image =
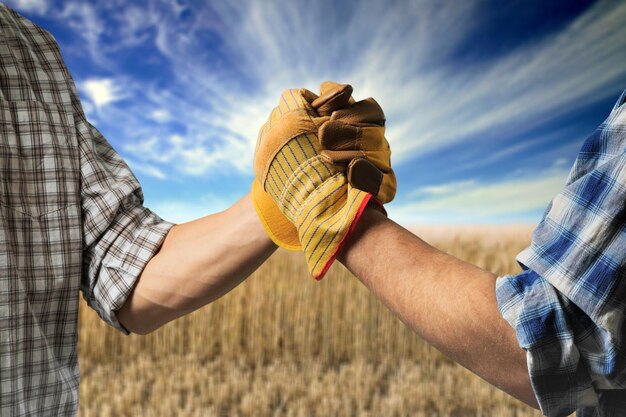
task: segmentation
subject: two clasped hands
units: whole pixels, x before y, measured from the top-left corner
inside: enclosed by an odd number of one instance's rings
[[[526,354],[519,346],[513,329],[500,315],[496,300],[494,275],[435,249],[387,217],[383,205],[393,199],[396,191],[396,179],[390,164],[391,151],[385,136],[385,115],[374,98],[354,101],[350,85],[324,82],[318,95],[305,89],[286,90],[260,130],[255,153],[253,191],[225,211],[172,227],[160,250],[147,264],[133,292],[118,313],[119,320],[129,331],[145,334],[224,295],[245,279],[274,252],[277,246],[304,252],[309,271],[314,278],[321,280],[335,259],[339,260],[382,302],[415,332],[444,353],[489,382],[532,406],[537,406],[527,369]]]
[[[390,162],[391,151],[384,134],[385,115],[377,102],[371,98],[357,102],[352,97],[351,85],[326,82],[321,85],[320,96],[306,89],[289,89],[281,95],[278,106],[273,109],[267,122],[261,127],[255,154],[254,167],[255,177],[251,194],[260,218],[272,240],[281,247],[304,252],[309,270],[316,279],[322,278],[354,229],[368,204],[381,205],[393,199],[396,189],[396,180]]]

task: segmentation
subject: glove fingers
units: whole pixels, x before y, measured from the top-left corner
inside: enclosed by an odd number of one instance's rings
[[[324,81],[320,86],[320,94],[322,95],[326,94],[330,91],[335,89],[342,88],[346,85],[330,81]],[[350,105],[354,104],[355,102],[351,95],[352,93],[352,88],[353,87],[349,86],[351,90],[349,99],[348,101]]]
[[[340,120],[348,124],[373,124],[381,126],[384,126],[385,122],[385,116],[383,111],[379,104],[371,97],[364,100],[359,101],[348,107],[339,109],[334,112],[331,117],[331,120]]]
[[[380,170],[372,163],[366,159],[359,158],[352,161],[348,167],[348,181],[354,187],[367,192],[376,197],[380,202],[384,204],[390,201],[394,198],[396,190],[396,181],[394,172],[391,170],[384,172]]]
[[[271,117],[279,117],[283,114],[291,110],[294,110],[298,108],[304,108],[308,103],[301,94],[301,89],[286,89],[281,95],[278,106],[277,105],[278,114],[277,116],[272,113]]]
[[[360,126],[344,123],[343,121],[331,119],[320,127],[319,134],[320,143],[323,149],[334,150],[389,150],[389,145],[384,135],[385,127],[376,125],[360,125]]]
[[[321,95],[310,104],[317,112],[321,116],[330,116],[335,110],[347,107],[350,103],[351,96],[353,89],[349,84],[340,84],[332,82],[324,82],[321,86],[320,91]]]
[[[324,161],[331,164],[338,165],[347,164],[356,158],[361,158],[365,157],[364,152],[355,150],[340,150],[336,151],[330,150],[322,150],[320,154]]]
[[[364,157],[371,163],[384,173],[388,173],[392,170],[390,158],[391,158],[391,152],[388,148],[387,150],[363,151]]]
[[[299,91],[300,95],[310,104],[314,101],[320,97],[316,94],[305,88],[301,88]]]
[[[274,126],[286,113],[300,109],[310,110],[311,108],[308,101],[302,96],[302,90],[306,90],[309,93],[314,95],[313,93],[305,89],[288,89],[283,91],[279,99],[278,105],[272,109],[267,121],[260,129],[258,141],[260,141],[266,132],[273,128]]]
[[[331,81],[325,81],[320,84],[320,96],[324,96],[331,95],[338,91],[342,91],[348,89],[351,96],[352,92],[352,88],[350,84],[343,84]]]
[[[353,150],[357,149],[359,130],[356,126],[346,124],[340,121],[329,120],[320,127],[319,132],[319,139],[322,149],[333,150]]]
[[[396,194],[397,184],[395,174],[393,170],[391,170],[387,173],[383,174],[383,178],[380,185],[378,194],[374,196],[380,203],[385,204],[393,200]]]
[[[361,158],[366,159],[370,162],[377,168],[384,173],[391,171],[390,156],[391,154],[389,150],[379,151],[340,150],[340,151],[323,150],[321,153],[322,158],[328,163],[336,165],[342,165],[349,164],[354,159]]]
[[[375,196],[377,195],[383,178],[383,173],[375,166],[370,162],[362,158],[356,158],[348,165],[348,181],[354,187],[367,192]]]

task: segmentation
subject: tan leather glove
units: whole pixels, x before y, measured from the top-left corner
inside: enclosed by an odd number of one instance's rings
[[[385,117],[382,109],[372,97],[352,104],[348,107],[332,112],[330,120],[321,126],[319,132],[319,137],[322,150],[321,155],[331,164],[346,164],[348,180],[352,186],[370,193],[380,202],[384,204],[393,200],[396,190],[396,178],[391,166],[391,151],[384,134]]]
[[[267,123],[261,128],[255,156],[255,179],[252,189],[252,196],[258,213],[269,235],[279,246],[304,251],[311,274],[317,279],[323,277],[359,218],[371,195],[349,183],[348,178],[387,202],[392,199],[395,192],[395,178],[389,164],[389,147],[384,137],[384,116],[381,109],[372,99],[356,103],[351,98],[352,88],[348,85],[323,83],[320,97],[305,89],[284,91],[278,106],[273,110]],[[317,131],[335,117],[334,124],[324,133],[329,149],[323,150]],[[353,111],[339,111],[356,106]]]

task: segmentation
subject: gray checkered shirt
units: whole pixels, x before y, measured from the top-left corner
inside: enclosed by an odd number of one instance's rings
[[[74,84],[51,35],[0,3],[0,417],[34,416],[69,416],[77,413],[79,373],[77,353],[77,327],[79,290],[104,321],[126,333],[116,318],[116,312],[125,302],[144,266],[157,250],[172,224],[164,221],[142,205],[143,196],[139,183],[126,164],[105,139],[85,118]]]

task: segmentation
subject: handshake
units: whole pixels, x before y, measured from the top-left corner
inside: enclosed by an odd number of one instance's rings
[[[255,178],[253,182],[251,195],[257,212],[265,229],[276,244],[286,249],[303,251],[311,275],[319,281],[325,275],[355,227],[366,206],[372,204],[384,212],[382,205],[392,200],[396,190],[396,179],[390,163],[390,147],[384,135],[385,117],[381,108],[372,97],[355,103],[350,85],[325,82],[321,85],[319,96],[307,89],[290,89],[282,93],[278,106],[272,110],[267,122],[260,129],[255,152],[254,165]]]

